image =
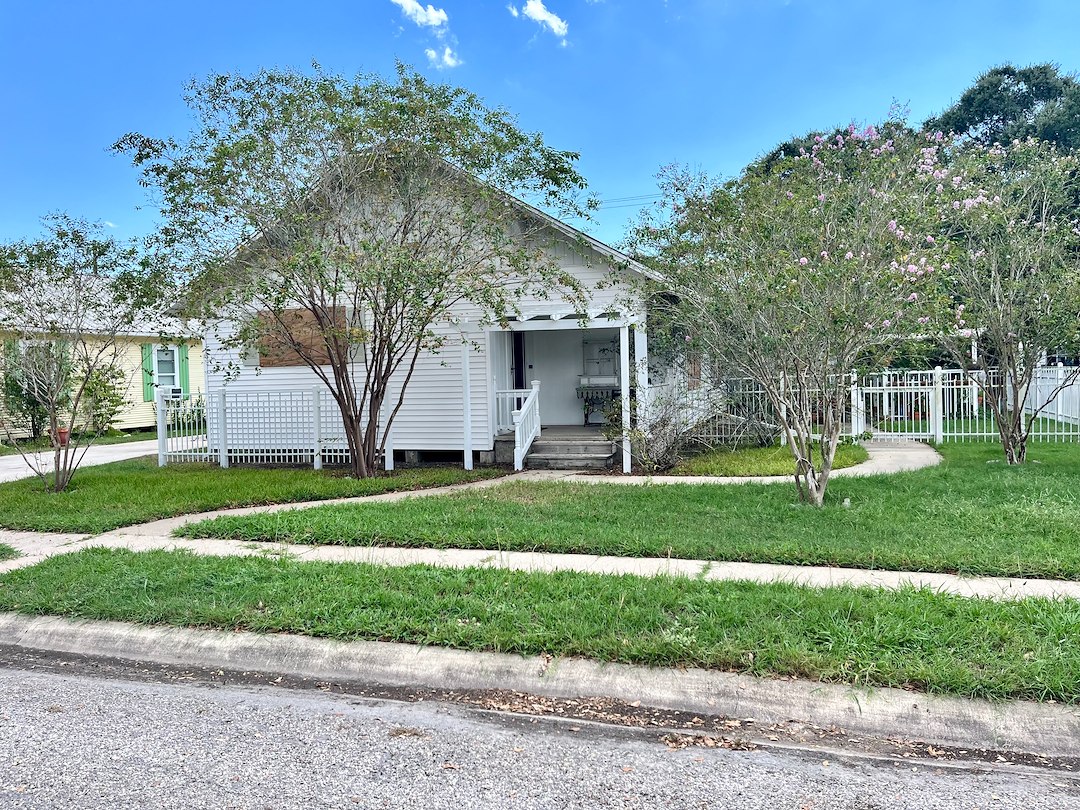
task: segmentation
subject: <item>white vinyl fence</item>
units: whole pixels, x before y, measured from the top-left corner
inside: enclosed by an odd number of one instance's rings
[[[181,462],[214,463],[226,468],[232,464],[306,466],[322,469],[323,464],[346,464],[349,460],[348,446],[340,412],[329,391],[325,389],[256,392],[216,392],[172,398],[159,391],[157,401],[159,465]],[[385,470],[393,469],[393,430],[386,442]],[[387,417],[384,409],[381,422]]]
[[[995,420],[985,400],[980,376],[970,377],[961,369],[937,369],[931,370],[886,370],[860,375],[852,371],[843,407],[844,434],[856,439],[962,441],[998,438]],[[750,379],[730,379],[708,390],[678,391],[669,384],[649,389],[649,418],[674,420],[691,440],[705,444],[721,445],[780,431],[777,415],[764,390]],[[1024,405],[1027,413],[1039,410],[1030,438],[1045,441],[1080,441],[1080,380],[1069,378],[1076,370],[1059,365],[1038,368]],[[991,371],[990,389],[1000,388],[1002,381],[997,371]]]
[[[255,392],[221,392],[172,398],[160,391],[157,398],[159,463],[198,462],[221,464],[314,466],[348,463],[348,448],[340,413],[328,389]],[[854,438],[955,441],[997,438],[996,426],[979,384],[959,369],[929,371],[885,370],[860,376],[852,372],[843,406],[845,434]],[[672,431],[702,443],[720,445],[740,439],[772,438],[779,431],[776,415],[764,391],[750,380],[729,380],[716,387],[676,388],[671,385],[654,386],[639,393],[637,421],[665,419]],[[1041,410],[1032,427],[1031,439],[1047,441],[1080,441],[1080,380],[1069,379],[1074,370],[1060,365],[1039,368],[1027,397],[1026,411]],[[497,425],[516,432],[516,467],[520,467],[531,443],[540,434],[539,384],[530,389],[496,392]],[[393,430],[386,443],[385,469],[393,469]],[[997,387],[1001,381],[994,372],[990,384]],[[380,434],[387,415],[385,408],[380,419]]]

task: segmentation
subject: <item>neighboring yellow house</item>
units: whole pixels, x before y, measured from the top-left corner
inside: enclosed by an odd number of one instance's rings
[[[120,353],[121,363],[125,378],[129,381],[125,395],[126,402],[113,424],[113,428],[124,431],[156,427],[156,415],[155,400],[157,387],[180,388],[185,395],[203,393],[205,386],[203,343],[201,339],[189,339],[183,343],[162,344],[159,336],[151,335],[126,334],[117,336],[116,340]]]
[[[163,345],[152,337],[125,336],[118,339],[124,350],[122,362],[130,380],[126,397],[127,402],[113,425],[119,430],[156,427],[155,392],[158,387],[170,388],[180,387],[185,395],[203,393],[205,384],[203,345],[201,340],[177,344]]]

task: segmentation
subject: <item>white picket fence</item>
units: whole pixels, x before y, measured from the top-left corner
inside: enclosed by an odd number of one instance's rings
[[[156,402],[158,426],[158,465],[182,462],[216,463],[225,468],[233,464],[305,466],[321,469],[324,464],[346,464],[349,459],[348,445],[340,412],[329,391],[322,389],[255,392],[215,392],[172,398],[159,391]],[[393,433],[392,429],[386,443],[385,469],[393,470]],[[380,418],[380,432],[387,415],[385,407]]]

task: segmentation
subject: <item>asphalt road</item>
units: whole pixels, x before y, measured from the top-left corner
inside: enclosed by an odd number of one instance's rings
[[[486,712],[430,701],[410,703],[272,686],[214,686],[198,679],[119,679],[89,674],[71,666],[72,673],[0,667],[0,808],[326,808],[767,808],[771,810],[893,810],[897,808],[1023,808],[1029,810],[1080,808],[1080,784],[1071,774],[1003,771],[984,765],[931,766],[902,760],[882,761],[810,750],[731,750],[693,746],[672,750],[653,732]]]

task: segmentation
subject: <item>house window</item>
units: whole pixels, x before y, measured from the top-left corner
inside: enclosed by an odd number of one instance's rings
[[[173,345],[143,344],[141,348],[142,354],[142,376],[143,400],[147,402],[154,401],[157,388],[167,389],[179,388],[186,394],[189,390],[189,368],[188,347],[183,344]]]
[[[157,386],[169,389],[178,386],[178,361],[176,347],[157,347],[154,352],[154,379]]]

